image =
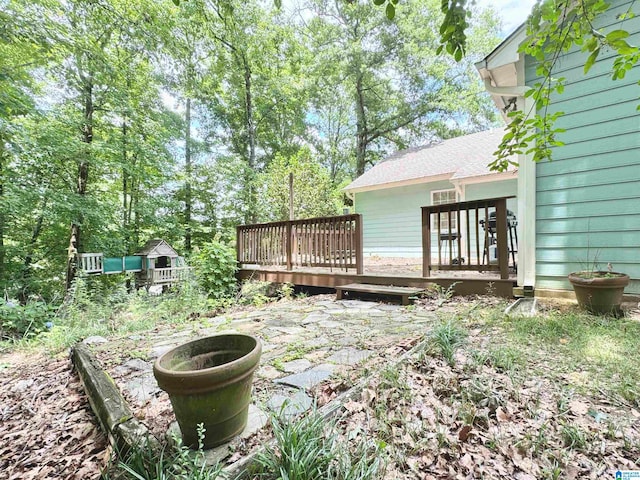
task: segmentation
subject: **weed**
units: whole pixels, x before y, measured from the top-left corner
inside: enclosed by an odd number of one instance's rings
[[[444,304],[449,302],[455,293],[455,286],[461,282],[454,282],[446,288],[441,285],[437,284],[433,284],[429,286],[428,293],[436,301],[436,305],[440,307]]]
[[[159,449],[149,442],[131,449],[121,460],[118,464],[118,468],[102,476],[106,480],[112,478],[121,478],[120,472],[127,474],[135,480],[213,480],[219,478],[222,469],[219,464],[213,467],[207,466],[204,460],[203,443],[205,431],[204,427],[201,423],[198,427],[198,448],[195,452],[183,445],[180,438],[174,438],[175,447],[170,449],[166,446]]]
[[[496,348],[492,348],[488,353],[488,363],[499,371],[506,372],[512,372],[518,368],[522,363],[522,352],[511,347],[498,347]]]
[[[495,412],[499,406],[504,405],[505,402],[502,396],[494,386],[492,379],[479,376],[475,376],[466,384],[463,390],[463,399],[481,408],[488,408],[490,412]]]
[[[283,283],[278,290],[279,297],[289,300],[293,298],[294,290],[294,285],[290,283]]]
[[[288,479],[323,480],[329,478],[349,480],[367,480],[379,478],[383,468],[381,457],[380,446],[371,441],[362,440],[350,450],[347,441],[338,436],[334,425],[328,425],[326,420],[318,412],[314,411],[304,418],[293,420],[273,416],[271,421],[276,443],[276,447],[267,447],[265,451],[257,456],[256,463],[252,473],[256,477],[267,480]]]
[[[461,422],[465,425],[474,425],[477,417],[477,410],[476,406],[472,403],[468,402],[462,402],[458,410],[458,417]]]
[[[523,445],[527,449],[531,450],[534,455],[538,455],[545,451],[549,443],[547,435],[547,424],[543,423],[537,431],[533,432],[529,431],[524,434]]]
[[[586,439],[586,435],[575,425],[569,424],[562,425],[561,436],[565,447],[577,450],[584,450],[587,443]]]
[[[433,328],[429,335],[429,346],[438,350],[439,352],[452,367],[455,362],[454,357],[455,351],[465,343],[467,336],[467,331],[458,325],[454,320],[451,319],[440,323]]]
[[[144,352],[140,350],[131,350],[129,353],[129,357],[133,359],[137,359],[146,360],[148,355]]]
[[[562,469],[560,465],[555,460],[552,465],[542,470],[543,479],[547,480],[560,480],[562,473]]]
[[[438,426],[437,430],[436,431],[436,439],[438,443],[438,447],[441,448],[448,448],[450,445],[450,441],[448,435],[448,430],[446,427],[442,426]]]

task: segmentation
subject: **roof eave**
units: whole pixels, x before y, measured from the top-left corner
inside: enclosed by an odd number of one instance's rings
[[[526,21],[500,44],[488,55],[481,61],[476,63],[475,66],[479,73],[481,78],[487,86],[487,90],[491,87],[515,87],[519,85],[518,72],[519,67],[518,64],[523,61],[523,56],[519,50],[519,46],[526,40],[527,34]],[[505,107],[509,104],[509,98],[497,93],[490,92],[492,98],[498,109],[502,112],[506,119],[504,112]]]
[[[364,186],[352,188],[349,185],[342,190],[350,194],[378,190],[407,186],[434,182],[446,180],[449,180],[455,172],[450,172],[445,174],[428,176],[409,179]]]

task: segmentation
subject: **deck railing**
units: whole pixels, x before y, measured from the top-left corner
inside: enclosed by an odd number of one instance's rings
[[[78,265],[80,270],[86,273],[103,273],[103,253],[85,253],[77,255],[78,261]]]
[[[488,271],[498,271],[502,279],[509,278],[510,263],[515,270],[517,261],[517,238],[515,217],[507,209],[507,197],[483,200],[462,202],[422,207],[423,277],[429,277],[432,270]]]
[[[191,268],[186,266],[184,267],[160,268],[151,270],[153,273],[151,283],[155,285],[158,284],[166,284],[178,282],[187,279],[190,272]]]
[[[355,269],[359,275],[363,273],[362,225],[361,214],[353,214],[338,216],[313,218],[300,220],[237,226],[237,260],[241,264],[276,265],[285,266],[290,271],[294,266],[307,267],[325,267],[343,269]]]

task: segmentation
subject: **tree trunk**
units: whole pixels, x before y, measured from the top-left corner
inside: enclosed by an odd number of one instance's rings
[[[368,136],[365,111],[362,78],[362,74],[358,74],[356,81],[356,94],[355,98],[356,102],[356,178],[364,173],[366,163],[366,152],[368,144]]]
[[[4,140],[4,136],[0,133],[0,205],[4,205],[0,210],[0,286],[4,283],[6,270],[5,263],[6,256],[5,253],[4,239],[5,223],[4,181],[5,148]]]
[[[255,223],[257,220],[257,200],[254,182],[254,176],[257,167],[256,162],[256,131],[253,118],[254,112],[252,92],[252,76],[250,67],[246,58],[243,54],[242,59],[244,70],[245,102],[245,109],[248,150],[248,156],[247,161],[249,168],[249,173],[245,179],[246,186],[248,193],[248,203],[249,207],[246,219],[248,223]]]
[[[88,146],[92,143],[93,137],[93,116],[94,112],[93,97],[93,85],[91,81],[86,80],[83,94],[84,107],[83,116],[82,140],[87,146],[84,153],[84,157],[78,162],[76,193],[81,199],[86,195],[89,172],[89,156],[90,154]],[[81,226],[83,219],[82,213],[79,212],[71,224],[68,252],[66,280],[66,289],[69,290],[76,275],[77,271],[77,267],[76,256],[82,248],[81,235]]]
[[[130,185],[127,164],[128,160],[127,147],[127,142],[128,126],[125,118],[123,121],[121,128],[122,136],[122,210],[123,231],[125,236],[125,247],[129,254],[130,244],[130,208],[127,207],[131,204],[130,191]]]
[[[24,259],[21,276],[21,284],[19,294],[19,300],[22,305],[26,304],[29,295],[31,291],[29,287],[31,272],[31,265],[33,261],[33,252],[34,250],[43,226],[45,212],[47,204],[47,199],[45,197],[40,215],[38,217],[31,236]]]
[[[185,211],[184,215],[185,219],[185,250],[187,253],[191,253],[192,233],[191,225],[192,209],[192,187],[191,183],[192,177],[191,140],[191,98],[187,98],[186,105],[186,124],[185,147]]]

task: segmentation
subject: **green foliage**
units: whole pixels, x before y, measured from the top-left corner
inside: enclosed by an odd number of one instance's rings
[[[24,305],[19,304],[15,300],[0,304],[0,340],[23,339],[29,339],[48,329],[47,325],[51,326],[54,320],[56,312],[56,307],[41,301],[30,300]]]
[[[192,263],[195,270],[198,281],[202,287],[211,298],[218,299],[233,296],[237,287],[235,275],[237,270],[236,253],[234,248],[217,238],[199,248],[192,258]]]
[[[271,421],[276,443],[276,447],[267,447],[265,452],[258,455],[252,475],[266,480],[289,479],[320,480],[371,480],[382,477],[383,469],[380,447],[370,440],[361,439],[354,445],[349,445],[346,440],[338,435],[335,426],[314,410],[308,416],[295,420],[273,416]]]
[[[465,53],[467,42],[466,30],[469,26],[468,19],[471,15],[466,4],[466,0],[442,0],[441,5],[441,11],[445,16],[440,27],[440,45],[435,53],[439,54],[445,49],[457,62],[461,61]]]
[[[623,79],[627,73],[640,59],[640,48],[627,42],[630,33],[622,29],[616,29],[605,32],[594,27],[597,19],[610,9],[610,5],[602,0],[590,0],[574,3],[569,3],[558,0],[537,1],[528,21],[527,26],[528,39],[520,47],[520,51],[537,61],[536,73],[540,80],[524,95],[533,100],[531,109],[509,112],[510,122],[506,129],[506,133],[496,154],[496,160],[490,165],[493,170],[505,171],[509,164],[509,157],[516,154],[528,154],[536,162],[552,159],[553,148],[565,145],[556,137],[565,130],[554,126],[558,119],[565,114],[561,111],[550,111],[551,101],[564,92],[565,78],[555,76],[556,67],[563,54],[578,46],[587,55],[583,70],[586,75],[595,63],[601,51],[606,49],[615,52],[615,57],[611,70],[612,80]],[[629,11],[620,20],[633,16],[633,12]]]
[[[244,304],[250,304],[259,307],[276,298],[276,290],[274,284],[270,282],[264,281],[249,280],[242,283],[238,296],[239,303]]]
[[[276,221],[289,219],[289,175],[293,173],[294,207],[295,219],[335,215],[340,213],[342,193],[333,185],[328,171],[312,158],[309,148],[304,148],[288,158],[278,153],[263,174],[259,175],[257,181],[261,191],[261,218]]]
[[[122,478],[123,473],[128,478],[136,480],[214,480],[220,477],[222,469],[220,465],[209,467],[204,462],[203,442],[205,430],[201,423],[198,427],[198,436],[199,448],[194,451],[183,445],[180,438],[173,437],[172,441],[176,446],[159,448],[150,442],[146,442],[142,445],[137,445],[126,453],[120,460],[117,467],[103,476],[105,480]]]
[[[428,346],[437,350],[451,366],[455,363],[454,355],[456,350],[464,344],[468,335],[467,331],[460,326],[455,320],[451,319],[436,324],[428,336],[429,341]]]

